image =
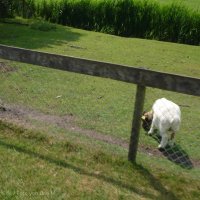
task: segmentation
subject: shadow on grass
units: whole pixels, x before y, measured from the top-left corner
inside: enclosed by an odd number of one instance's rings
[[[79,174],[88,176],[93,177],[116,186],[130,191],[131,192],[136,193],[141,196],[145,197],[149,199],[163,199],[178,200],[178,199],[174,194],[174,193],[168,190],[161,184],[159,180],[154,177],[149,171],[142,166],[141,165],[133,164],[133,170],[137,170],[143,178],[149,181],[149,186],[156,190],[160,195],[159,197],[151,193],[145,191],[145,192],[140,189],[136,188],[131,185],[118,180],[116,180],[111,177],[106,176],[90,172],[87,170],[80,167],[74,166],[74,165],[63,160],[59,160],[55,158],[37,153],[32,151],[18,146],[13,144],[9,144],[5,142],[1,141],[0,140],[0,145],[13,150],[18,151],[18,152],[27,154],[30,156],[44,160],[48,162],[59,166],[62,167],[70,169]]]
[[[190,169],[194,168],[192,161],[190,159],[188,154],[184,151],[180,145],[174,144],[174,146],[172,147],[168,145],[164,148],[165,149],[160,150],[165,157],[169,160],[185,169]],[[150,137],[153,137],[159,144],[161,140],[161,137],[155,134]]]
[[[0,44],[2,44],[14,46],[31,49],[39,49],[44,47],[53,48],[53,45],[57,45],[66,44],[67,42],[71,42],[79,40],[79,38],[84,35],[82,34],[74,31],[72,28],[68,27],[64,27],[56,25],[56,29],[54,30],[46,31],[34,30],[29,27],[31,26],[23,26],[18,24],[14,24],[0,23]],[[66,48],[67,50],[67,45]]]

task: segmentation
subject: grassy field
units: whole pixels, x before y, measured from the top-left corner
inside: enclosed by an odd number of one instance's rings
[[[54,199],[58,196],[62,199],[68,197],[74,199],[88,199],[89,195],[93,199],[194,199],[198,199],[200,184],[199,179],[200,173],[199,168],[186,170],[163,157],[156,157],[140,152],[138,156],[138,166],[133,166],[126,161],[127,155],[127,149],[101,143],[55,126],[31,121],[35,125],[33,132],[6,124],[1,122],[0,136],[1,140],[0,149],[3,174],[5,174],[1,179],[2,185],[9,176],[9,181],[4,186],[0,194],[10,198],[9,194],[15,196],[17,192],[22,196],[24,191],[31,195],[41,192],[48,194],[46,199]],[[1,60],[10,70],[0,72],[0,99],[6,104],[28,107],[50,115],[61,116],[70,115],[74,117],[74,123],[79,127],[119,138],[128,142],[130,133],[135,94],[135,85],[104,79],[53,70],[25,64]],[[0,23],[0,43],[54,53],[74,56],[134,66],[146,67],[150,69],[191,76],[200,77],[200,47],[129,38],[122,38],[104,34],[85,31],[68,27],[56,26],[56,29],[47,32],[36,30],[26,26]],[[199,106],[199,97],[190,96],[148,88],[144,107],[149,110],[154,100],[164,96],[182,105],[182,122],[181,131],[177,135],[177,143],[188,155],[192,160],[200,160],[199,145],[200,140],[199,131],[200,126],[198,122],[200,113]],[[147,136],[141,131],[140,147],[145,144],[145,148],[157,148],[157,142]],[[42,135],[38,133],[37,128],[41,129]],[[59,137],[64,138],[60,142]],[[53,135],[48,137],[47,133]],[[13,161],[17,164],[12,165]],[[67,145],[66,149],[62,147]],[[24,172],[21,167],[25,168]]]
[[[152,164],[152,168],[146,167],[138,161],[138,165],[133,165],[126,160],[116,148],[108,146],[91,141],[93,145],[88,145],[89,141],[82,138],[72,138],[70,133],[66,138],[66,134],[62,138],[57,136],[48,136],[44,133],[37,132],[33,132],[7,124],[0,122],[0,150],[1,176],[0,181],[1,187],[0,198],[3,199],[64,199],[117,199],[169,199],[173,200],[184,199],[198,199],[200,184],[198,179],[191,179],[186,172],[181,174],[181,176],[177,175],[176,172],[170,172],[170,176],[168,170],[157,170]],[[150,165],[151,162],[143,156],[146,165]]]

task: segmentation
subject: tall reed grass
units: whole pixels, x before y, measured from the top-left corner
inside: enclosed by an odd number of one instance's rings
[[[39,16],[51,22],[57,23],[89,30],[99,31],[116,35],[128,37],[135,37],[152,39],[196,45],[200,45],[200,14],[196,11],[190,10],[181,4],[170,4],[163,6],[152,0],[56,0],[44,0],[39,2],[35,1],[35,5],[31,4],[33,8],[35,16]],[[27,2],[32,2],[32,0],[27,0]]]

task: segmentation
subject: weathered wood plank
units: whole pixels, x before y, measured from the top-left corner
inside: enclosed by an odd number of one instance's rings
[[[127,82],[166,90],[193,95],[200,96],[200,78],[195,78],[177,75],[159,72],[149,70],[140,68],[136,68],[132,67],[109,63],[90,60],[72,57],[68,56],[58,55],[19,48],[4,45],[0,45],[0,57],[6,59],[27,63],[57,69],[100,77],[115,79],[115,80]]]

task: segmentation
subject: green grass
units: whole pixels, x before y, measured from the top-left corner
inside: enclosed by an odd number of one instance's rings
[[[70,73],[65,73],[58,71],[17,63],[10,63],[15,66],[18,70],[8,75],[1,74],[1,96],[6,101],[29,105],[30,100],[32,106],[43,111],[61,115],[71,113],[78,117],[78,123],[85,127],[91,128],[107,134],[113,134],[125,138],[129,137],[133,107],[134,103],[135,85]],[[200,72],[198,67],[200,62],[199,51],[199,47],[143,40],[117,37],[98,33],[94,33],[71,28],[58,26],[56,30],[48,32],[33,30],[28,27],[24,26],[1,24],[2,29],[0,42],[4,44],[12,45],[54,53],[70,55],[104,61],[119,63],[134,66],[140,66],[149,67],[150,69],[199,77]],[[181,102],[180,104],[192,105],[193,109],[198,106],[198,98],[185,95],[179,95],[174,93],[166,92],[154,89],[148,89],[145,107],[150,108],[154,100],[163,96],[169,96],[172,100]],[[188,111],[188,107],[184,107],[183,110],[187,115],[185,117],[186,122],[184,131],[189,132],[189,127],[187,121],[196,112]],[[60,95],[63,96],[58,99],[55,97]],[[22,95],[18,95],[19,91],[20,89]],[[26,42],[31,39],[32,42]],[[198,131],[198,128],[192,131]],[[192,124],[196,123],[196,119]]]
[[[199,183],[199,169],[186,170],[164,158],[159,158],[139,153],[137,160],[140,166],[133,166],[127,162],[127,151],[120,148],[98,143],[70,132],[46,125],[46,132],[56,136],[62,134],[66,137],[61,143],[59,139],[48,136],[43,137],[34,132],[14,128],[1,124],[0,133],[1,140],[0,149],[3,174],[5,174],[1,179],[1,186],[9,176],[9,180],[2,190],[4,195],[8,198],[18,190],[21,196],[24,190],[28,192],[52,192],[52,200],[57,197],[64,198],[68,196],[75,200],[78,194],[78,199],[88,199],[90,195],[93,199],[135,199],[198,199]],[[1,60],[15,70],[0,74],[0,98],[6,103],[27,106],[43,112],[61,116],[73,113],[77,124],[83,128],[91,129],[101,133],[129,140],[132,116],[135,98],[135,85],[110,80],[54,70],[20,63]],[[161,71],[191,76],[200,77],[200,47],[129,38],[124,38],[81,30],[57,25],[55,29],[47,31],[42,31],[22,25],[5,24],[0,23],[0,43],[15,46],[54,53],[75,56],[133,66],[140,66]],[[148,88],[144,107],[149,110],[154,100],[164,96],[182,105],[182,122],[181,129],[176,138],[178,144],[188,154],[191,159],[200,159],[199,150],[200,139],[199,134],[199,117],[200,113],[199,106],[199,97],[190,96],[156,89]],[[139,146],[145,145],[156,148],[158,143],[146,136],[142,130]],[[67,149],[63,148],[64,141],[66,141]],[[103,171],[103,176],[94,174]],[[117,154],[111,155],[111,151]],[[11,191],[8,195],[5,191]]]
[[[199,54],[199,47],[197,46],[180,45],[164,42],[130,38],[125,38],[82,30],[69,27],[66,27],[57,25],[57,29],[47,32],[33,30],[25,26],[13,25],[5,24],[1,23],[0,26],[1,30],[0,35],[0,43],[44,51],[60,54],[63,54],[110,62],[133,66],[140,66],[155,70],[181,74],[186,75],[199,77],[199,65],[200,61]],[[27,42],[31,37],[31,42]]]
[[[200,5],[199,0],[156,0],[159,2],[163,4],[167,4],[176,2],[179,3],[184,4],[190,8],[192,8],[192,9],[200,11],[199,8],[200,10]]]
[[[134,165],[130,163],[115,149],[114,154],[110,151],[112,147],[108,147],[102,144],[95,143],[91,147],[86,140],[76,140],[71,137],[67,137],[63,140],[59,140],[58,138],[49,136],[44,133],[29,131],[22,128],[0,122],[0,150],[1,176],[0,180],[1,188],[0,199],[83,199],[161,199],[169,199],[173,200],[180,199],[198,199],[199,195],[200,183],[198,179],[191,179],[187,171],[182,172],[180,177],[175,170],[169,173],[168,169],[160,170],[156,170],[157,167],[144,155],[142,157],[148,167],[141,165],[141,161]]]

